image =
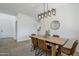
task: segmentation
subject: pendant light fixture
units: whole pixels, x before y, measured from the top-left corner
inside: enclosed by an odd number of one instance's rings
[[[48,10],[48,4],[47,4],[48,16],[51,16],[51,10]]]
[[[56,15],[56,9],[52,8],[52,14],[55,15]]]
[[[44,3],[44,13],[42,13],[38,14],[38,20],[40,20],[46,17],[46,19],[49,15],[51,18],[51,15],[54,15],[55,17],[56,13],[56,9],[52,8],[51,10],[48,10],[48,3]],[[47,5],[47,9],[46,7]]]
[[[38,14],[38,20],[41,20],[41,14]]]
[[[41,18],[44,18],[44,13],[41,13]]]
[[[47,11],[45,10],[45,6],[46,4],[44,2],[44,17],[47,17]]]

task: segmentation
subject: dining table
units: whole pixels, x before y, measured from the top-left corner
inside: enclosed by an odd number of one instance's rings
[[[50,42],[51,44],[51,54],[52,56],[56,56],[57,49],[56,48],[57,45],[60,46],[58,45],[62,46],[66,41],[66,39],[59,37],[59,38],[51,36],[47,37],[46,37],[43,35],[32,35],[34,36],[30,36],[44,41]]]

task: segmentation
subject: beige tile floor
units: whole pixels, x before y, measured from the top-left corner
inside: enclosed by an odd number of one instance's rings
[[[11,41],[4,42],[4,45],[3,43],[1,44],[0,45],[0,56],[35,56],[33,55],[35,54],[33,50],[32,52],[30,51],[31,47],[31,40],[22,42],[16,43],[16,41],[12,40],[13,41],[9,40]]]

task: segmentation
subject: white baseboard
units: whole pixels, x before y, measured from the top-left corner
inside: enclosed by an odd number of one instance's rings
[[[17,39],[17,43],[18,42],[29,40],[31,39],[29,38],[25,38],[27,39]]]

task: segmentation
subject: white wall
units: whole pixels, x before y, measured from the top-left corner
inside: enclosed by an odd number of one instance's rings
[[[16,36],[15,23],[16,21],[15,16],[13,16],[6,14],[0,13],[0,38],[11,37],[16,38]]]
[[[17,39],[18,43],[20,41],[28,40],[30,35],[33,33],[36,33],[36,24],[37,24],[35,20],[35,18],[29,16],[21,13],[20,12],[17,16]]]
[[[42,19],[40,24],[38,24],[38,26],[41,25],[42,26],[41,33],[44,34],[46,30],[48,30],[49,29],[51,33],[51,35],[56,34],[60,35],[61,37],[68,38],[79,38],[79,4],[70,4],[66,3],[68,4],[64,3],[50,3],[49,2],[48,7],[49,10],[53,8],[56,8],[56,16],[54,16]],[[53,30],[50,28],[50,24],[52,20],[56,20],[60,21],[60,28],[57,30]],[[40,6],[36,9],[34,14],[36,14],[36,15],[44,11],[44,6],[42,6],[44,5]]]

